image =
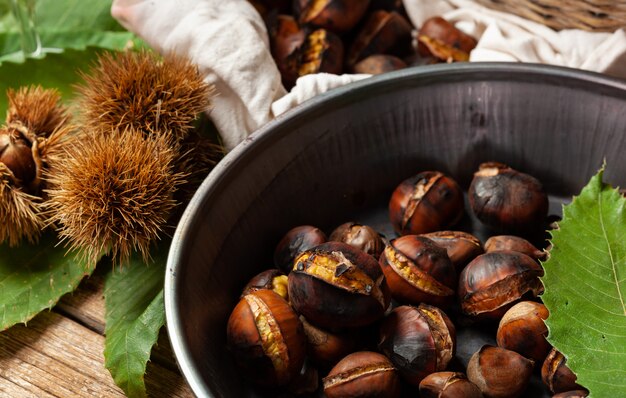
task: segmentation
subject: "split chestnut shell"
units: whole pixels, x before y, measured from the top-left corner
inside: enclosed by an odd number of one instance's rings
[[[303,365],[306,352],[306,342],[302,325],[296,313],[285,300],[276,293],[270,290],[259,290],[243,297],[233,311],[228,321],[227,330],[227,341],[236,363],[242,371],[243,375],[259,385],[271,387],[285,385],[298,375]]]
[[[440,246],[446,249],[448,256],[452,262],[457,272],[460,273],[465,266],[478,255],[483,254],[483,248],[479,239],[473,235],[460,231],[438,231],[420,235],[426,237],[432,240]]]
[[[334,330],[342,328],[363,326],[371,323],[382,317],[390,302],[390,293],[382,271],[373,257],[345,243],[339,242],[328,242],[302,253],[296,258],[294,267],[288,278],[289,294],[292,306],[310,322],[317,326]]]

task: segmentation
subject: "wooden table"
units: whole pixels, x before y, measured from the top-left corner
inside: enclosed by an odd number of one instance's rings
[[[104,278],[103,271],[97,270],[91,277],[83,281],[75,292],[67,295],[50,311],[44,311],[29,322],[27,326],[18,325],[0,334],[0,397],[20,398],[79,397],[124,397],[123,391],[116,386],[109,372],[104,366],[104,301],[103,294]],[[177,368],[164,327],[147,366],[146,383],[149,397],[193,397],[191,390]]]

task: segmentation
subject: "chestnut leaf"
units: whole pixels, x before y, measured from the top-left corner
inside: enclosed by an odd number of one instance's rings
[[[134,255],[128,263],[119,268],[113,269],[106,278],[104,295],[105,299],[105,365],[116,383],[128,397],[146,397],[146,390],[144,376],[152,348],[157,341],[160,329],[165,323],[165,315],[163,289],[168,242],[160,242],[159,249],[153,253],[154,261],[149,264],[144,263],[139,255]]]
[[[71,253],[67,253],[67,249],[59,245],[56,234],[49,232],[41,237],[37,245],[22,243],[19,247],[9,248],[6,244],[0,246],[0,330],[4,330],[18,323],[25,323],[41,311],[53,307],[63,295],[76,289],[80,281],[86,276],[91,274],[95,268],[80,261]]]
[[[542,298],[550,313],[546,323],[549,330],[548,340],[567,358],[567,365],[578,377],[577,382],[590,390],[590,396],[626,396],[626,199],[618,191],[602,181],[603,168],[590,181],[570,204],[563,207],[563,217],[558,229],[552,231],[550,257],[544,264],[545,275],[541,278],[545,288]]]

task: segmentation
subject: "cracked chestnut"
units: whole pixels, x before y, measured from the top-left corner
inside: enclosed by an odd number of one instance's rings
[[[534,364],[532,360],[526,358],[518,353],[502,348],[485,345],[471,357],[467,367],[467,376],[470,381],[478,386],[481,391],[486,398],[513,398],[518,397],[524,392],[527,387],[532,374]]]
[[[328,242],[302,253],[296,258],[294,267],[288,277],[289,295],[292,306],[310,322],[319,327],[333,330],[363,326],[371,323],[382,317],[390,302],[390,292],[380,267],[373,257],[345,243],[339,242]]]
[[[464,212],[463,192],[455,180],[438,171],[425,171],[405,180],[397,186],[392,195],[389,204],[389,215],[390,221],[394,228],[400,235],[415,234],[422,234],[446,229],[457,223],[461,218]]]
[[[356,398],[397,398],[400,393],[400,381],[395,368],[389,359],[383,355],[375,352],[362,351],[348,355],[337,364],[323,380],[324,392],[327,398],[343,398],[347,397]]]
[[[437,231],[435,232],[419,235],[430,239],[440,246],[446,249],[448,256],[452,262],[456,270],[458,275],[466,265],[474,258],[483,253],[483,248],[479,239],[473,235],[460,231]]]
[[[425,398],[482,398],[482,394],[479,388],[474,384],[468,380],[464,373],[445,371],[433,373],[427,376],[420,382],[419,387],[420,397]]]
[[[369,5],[369,0],[307,0],[302,7],[302,2],[298,5],[300,9],[299,18],[299,23],[310,25],[319,28],[323,28],[338,33],[346,32],[353,28],[364,15]]]
[[[433,17],[424,22],[418,34],[418,50],[420,54],[425,57],[432,56],[444,62],[451,62],[468,61],[470,52],[476,47],[477,41],[471,36],[463,32],[446,20],[440,17]]]
[[[335,333],[322,329],[311,324],[302,316],[300,318],[304,328],[304,332],[307,339],[307,352],[311,361],[322,368],[328,369],[333,366],[341,359],[347,355],[355,351],[357,346],[357,341],[352,333]]]
[[[501,251],[506,250],[510,250],[523,253],[537,260],[545,260],[547,257],[547,252],[540,250],[527,240],[518,236],[508,235],[499,235],[490,237],[486,242],[484,246],[485,252]]]
[[[286,385],[299,374],[304,362],[306,351],[306,342],[303,328],[298,316],[288,303],[276,293],[270,290],[259,290],[243,297],[233,310],[227,324],[227,343],[236,363],[242,371],[243,375],[255,383],[263,386],[272,387]]]
[[[346,243],[371,255],[375,258],[378,259],[385,246],[381,235],[372,228],[368,226],[353,222],[347,222],[338,227],[330,233],[329,241],[336,241]]]
[[[566,359],[563,354],[559,352],[556,348],[552,348],[544,360],[541,370],[541,376],[543,381],[552,393],[558,393],[575,390],[586,390],[585,388],[576,383],[577,377],[566,364]]]
[[[403,303],[416,304],[423,302],[444,308],[453,303],[456,284],[456,272],[453,265],[448,256],[446,250],[428,238],[412,235],[406,235],[390,241],[386,246],[379,260],[380,266],[384,274],[393,297],[398,301]]]
[[[344,48],[342,40],[337,35],[326,29],[317,29],[307,35],[302,45],[298,51],[298,67],[297,72],[299,77],[311,74],[320,73],[341,74],[343,70],[344,54]]]
[[[298,76],[298,51],[304,42],[306,37],[305,31],[301,29],[297,22],[292,16],[279,14],[275,16],[270,17],[266,24],[270,41],[270,47],[272,56],[281,74],[282,80],[284,85],[289,88],[293,86]]]
[[[278,294],[283,298],[288,301],[288,294],[287,287],[288,281],[287,276],[283,274],[280,270],[274,269],[269,269],[258,274],[250,280],[244,288],[241,297],[258,290],[271,290]]]
[[[313,226],[307,225],[301,225],[293,228],[286,233],[276,246],[274,254],[274,265],[279,269],[285,273],[289,273],[293,267],[294,260],[298,255],[304,251],[319,245],[327,241],[326,235],[319,229]]]
[[[480,165],[479,170],[475,173],[469,188],[468,195],[471,208],[478,219],[487,226],[498,231],[507,231],[517,234],[526,234],[541,231],[545,226],[549,204],[547,195],[541,183],[535,178],[527,174],[518,171],[504,164],[495,162],[488,162]]]
[[[496,336],[498,346],[504,348],[514,351],[528,358],[532,359],[537,363],[542,363],[551,347],[546,338],[549,330],[543,321],[548,318],[549,313],[546,307],[540,303],[529,301],[523,301],[516,304],[505,313],[499,324]]]
[[[422,304],[418,307],[404,305],[397,307],[386,316],[381,324],[380,333],[379,351],[385,354],[392,362],[404,380],[416,386],[429,374],[445,370],[455,353],[456,345],[456,329],[446,314],[437,307]]]
[[[519,301],[524,295],[529,294],[536,296],[544,290],[539,278],[543,273],[543,268],[532,258],[522,253],[511,251],[500,251],[483,254],[477,257],[468,264],[460,274],[458,291],[462,312],[467,315],[476,316],[483,319],[499,320],[509,308]]]

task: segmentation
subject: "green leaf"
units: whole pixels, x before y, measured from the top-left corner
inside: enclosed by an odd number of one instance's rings
[[[61,296],[75,289],[84,276],[90,275],[95,267],[91,267],[81,262],[65,249],[57,245],[57,239],[55,233],[47,233],[41,239],[38,245],[23,244],[17,248],[10,248],[6,245],[0,246],[0,330],[4,330],[18,323],[25,323],[41,311],[50,308],[56,304]]]
[[[165,317],[163,297],[163,285],[168,244],[161,244],[161,250],[155,256],[154,263],[144,264],[138,255],[120,269],[113,270],[106,280],[105,289],[106,324],[105,333],[105,364],[117,385],[130,397],[146,397],[144,376],[152,347],[156,343],[160,328],[165,324]]]
[[[591,396],[606,397],[626,396],[626,200],[617,190],[602,182],[603,170],[601,170],[572,202],[563,208],[563,217],[558,229],[552,232],[550,258],[544,263],[545,275],[542,279],[545,289],[542,299],[551,313],[546,323],[549,329],[548,340],[567,357],[567,364],[578,376],[577,382],[590,390]]]

